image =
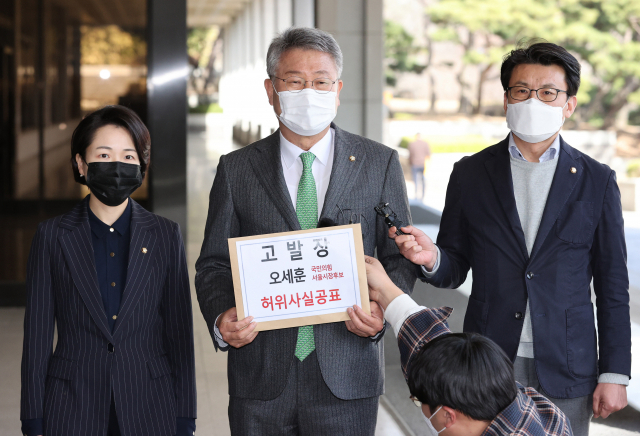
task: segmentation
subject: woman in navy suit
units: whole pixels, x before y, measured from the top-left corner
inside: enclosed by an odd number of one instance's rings
[[[41,223],[34,238],[29,258],[22,366],[21,420],[23,433],[28,436],[146,435],[153,436],[193,435],[195,430],[196,396],[191,299],[184,248],[178,224],[147,211],[129,197],[141,185],[150,162],[150,135],[144,124],[134,112],[122,106],[108,106],[84,117],[72,135],[71,160],[75,181],[88,186],[91,193],[69,213]],[[54,326],[57,330],[57,342],[53,351]]]

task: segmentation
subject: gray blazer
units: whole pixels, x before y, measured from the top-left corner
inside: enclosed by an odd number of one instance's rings
[[[196,290],[201,310],[213,338],[215,320],[224,311],[235,306],[227,238],[300,230],[298,219],[286,186],[282,169],[279,130],[270,136],[246,147],[221,157],[211,192],[204,240],[200,256],[196,264]],[[332,124],[335,131],[335,150],[331,177],[320,218],[328,218],[339,224],[348,224],[348,211],[363,214],[364,250],[367,255],[377,255],[394,282],[407,293],[411,293],[416,279],[413,265],[400,255],[395,244],[387,235],[388,230],[382,219],[375,214],[374,207],[383,201],[389,202],[403,222],[410,223],[410,215],[404,179],[397,152],[383,145],[340,129]],[[348,331],[343,322],[314,325],[315,343],[319,364],[324,380],[334,395],[345,400],[378,396],[383,393],[384,377],[383,342],[360,337]],[[252,343],[238,349],[229,347],[228,374],[230,396],[271,401],[284,390],[294,355],[298,328],[260,332]]]

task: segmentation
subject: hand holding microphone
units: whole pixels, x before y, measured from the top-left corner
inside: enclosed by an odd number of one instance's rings
[[[436,262],[438,254],[438,250],[432,240],[422,231],[412,226],[401,227],[402,234],[398,235],[396,227],[389,228],[389,237],[394,240],[401,254],[412,263],[426,267],[428,271],[432,270]]]
[[[413,263],[418,265],[425,266],[429,272],[434,268],[438,254],[438,250],[432,240],[423,232],[411,226],[402,227],[403,222],[399,219],[397,215],[391,208],[388,203],[380,203],[375,209],[378,214],[384,218],[385,222],[389,228],[388,236],[392,239],[394,239],[402,255]]]

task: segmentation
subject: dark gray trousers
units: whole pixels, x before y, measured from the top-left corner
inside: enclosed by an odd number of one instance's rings
[[[515,375],[515,379],[524,386],[533,388],[545,396],[556,405],[559,409],[563,411],[569,420],[573,431],[574,436],[588,436],[590,422],[593,415],[592,407],[593,399],[593,394],[586,396],[570,399],[559,399],[549,396],[541,387],[536,374],[534,359],[520,357],[516,357],[514,365]]]
[[[294,359],[285,390],[276,398],[268,401],[248,399],[231,396],[229,406],[229,417],[232,436],[278,435],[349,436],[374,436],[378,409],[379,397],[375,397],[353,400],[342,400],[334,396],[323,380],[315,351],[302,362]]]

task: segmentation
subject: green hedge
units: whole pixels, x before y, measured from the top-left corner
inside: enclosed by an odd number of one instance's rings
[[[192,108],[190,106],[189,111],[189,113],[194,114],[218,113],[220,113],[224,112],[218,103],[212,103],[210,104],[206,104],[197,106]]]
[[[432,136],[424,135],[423,138],[430,145],[432,153],[475,153],[498,142],[487,139],[480,135],[448,136]],[[408,144],[413,141],[416,137],[403,137],[399,145],[400,148],[408,148]]]
[[[629,163],[627,169],[627,176],[630,178],[640,177],[640,160],[634,160]]]

